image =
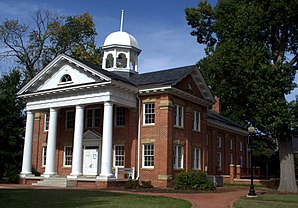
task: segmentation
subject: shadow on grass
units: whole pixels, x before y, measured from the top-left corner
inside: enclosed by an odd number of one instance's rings
[[[0,207],[7,207],[24,208],[28,207],[59,208],[70,208],[78,207],[76,208],[116,207],[122,208],[129,207],[142,207],[146,208],[157,207],[180,207],[191,207],[190,203],[186,201],[178,199],[164,197],[148,196],[137,195],[133,194],[111,193],[95,190],[74,190],[34,189],[0,189]]]

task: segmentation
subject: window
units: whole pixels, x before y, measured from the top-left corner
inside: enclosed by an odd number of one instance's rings
[[[124,145],[114,145],[114,167],[124,167]]]
[[[70,167],[72,164],[72,146],[64,146],[64,160],[63,165],[66,167]]]
[[[114,59],[112,54],[108,54],[106,61],[106,68],[112,68],[114,63]]]
[[[196,111],[194,112],[193,113],[193,130],[196,131],[200,131],[200,112]]]
[[[239,160],[240,167],[243,167],[243,159],[242,155],[240,155]]]
[[[178,105],[175,105],[174,118],[175,118],[174,125],[175,127],[179,127],[182,128],[183,126],[183,118],[184,120],[183,115],[184,117],[183,112],[183,107]]]
[[[125,124],[125,108],[123,107],[116,107],[116,118],[115,125],[118,126],[124,126]]]
[[[46,166],[46,158],[47,148],[48,147],[44,146],[42,148],[42,165],[43,167]]]
[[[183,146],[179,145],[175,145],[174,148],[174,157],[173,159],[174,169],[182,169],[183,167]]]
[[[100,117],[100,109],[98,108],[95,108],[91,109],[87,109],[86,115],[87,113],[86,123],[86,127],[89,128],[94,128],[99,127]]]
[[[229,141],[229,149],[232,150],[233,148],[233,140],[231,138]]]
[[[155,122],[155,103],[145,103],[144,106],[144,124],[154,124]]]
[[[72,110],[70,111],[66,111],[66,129],[72,129],[74,128],[75,118],[74,111]]]
[[[68,74],[66,74],[62,76],[60,80],[61,83],[70,82],[72,81],[72,79],[70,75]]]
[[[49,127],[49,115],[50,114],[46,113],[44,115],[44,131],[48,131]]]
[[[221,142],[221,137],[217,137],[217,147],[220,148],[221,148],[222,144],[221,145],[222,140]]]
[[[193,148],[193,169],[199,169],[199,170],[201,169],[200,158],[200,149],[198,148]]]
[[[154,166],[154,144],[143,144],[143,157],[142,164],[143,168],[153,168]]]
[[[232,164],[233,164],[233,154],[230,154],[229,157],[229,163]]]
[[[117,58],[116,61],[116,67],[119,68],[126,68],[127,66],[127,59],[125,54],[124,53],[120,53]]]
[[[241,140],[239,143],[239,151],[242,151],[243,149],[243,144]]]
[[[222,169],[222,157],[221,152],[218,152],[217,155],[217,169],[220,170]]]

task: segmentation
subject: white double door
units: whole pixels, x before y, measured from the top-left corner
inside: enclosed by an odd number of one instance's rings
[[[85,146],[84,149],[84,156],[83,175],[90,176],[95,176],[99,174],[100,172],[101,155],[101,151],[98,146]]]

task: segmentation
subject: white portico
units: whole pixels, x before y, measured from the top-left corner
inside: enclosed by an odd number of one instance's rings
[[[56,164],[56,150],[58,114],[60,109],[71,107],[75,107],[75,119],[73,145],[73,156],[72,169],[71,174],[67,177],[74,178],[83,175],[83,169],[82,165],[83,155],[84,121],[84,110],[85,106],[96,104],[103,104],[103,128],[102,137],[97,145],[102,151],[100,164],[101,164],[100,172],[96,174],[99,178],[107,180],[108,178],[113,177],[112,170],[112,141],[113,107],[114,105],[132,108],[136,108],[136,98],[135,94],[137,91],[135,86],[109,77],[109,73],[103,74],[92,68],[65,55],[60,55],[53,61],[32,80],[19,92],[19,97],[24,97],[27,101],[26,111],[27,117],[24,151],[21,177],[25,177],[31,174],[31,162],[32,152],[33,132],[34,112],[46,111],[49,112],[49,126],[48,133],[45,171],[43,177],[52,177],[57,175]]]
[[[52,177],[57,175],[56,165],[57,161],[56,155],[57,143],[58,116],[61,109],[67,108],[71,107],[75,109],[74,122],[74,128],[72,152],[72,161],[71,172],[67,178],[76,178],[84,174],[97,175],[99,179],[107,180],[113,177],[112,169],[113,109],[114,105],[130,108],[136,108],[137,104],[136,94],[138,88],[124,77],[138,73],[138,56],[141,51],[135,38],[129,34],[122,31],[123,19],[123,13],[122,11],[120,31],[112,33],[106,38],[103,48],[104,52],[103,63],[102,69],[98,67],[90,66],[77,60],[65,55],[59,55],[29,82],[17,95],[27,100],[26,111],[27,115],[25,139],[21,177],[31,176],[31,170],[32,148],[34,133],[34,112],[49,112],[49,120],[45,169],[43,177]],[[84,132],[84,123],[85,107],[91,105],[99,105],[103,106],[103,124],[102,137],[96,133],[89,131]],[[90,164],[83,166],[83,156],[85,161],[90,160]],[[95,157],[100,159],[95,160]]]

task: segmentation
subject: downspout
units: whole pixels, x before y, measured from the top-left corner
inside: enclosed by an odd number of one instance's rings
[[[137,94],[138,104],[139,102],[138,106],[139,104],[138,109],[138,132],[137,136],[138,142],[138,146],[137,155],[138,153],[137,161],[138,159],[137,164],[138,162],[137,166],[138,164],[137,172],[137,176],[136,180],[138,180],[140,176],[140,143],[141,145],[140,136],[140,127],[141,123],[140,125],[141,119],[140,119],[141,117],[140,115],[141,103],[140,99]]]

